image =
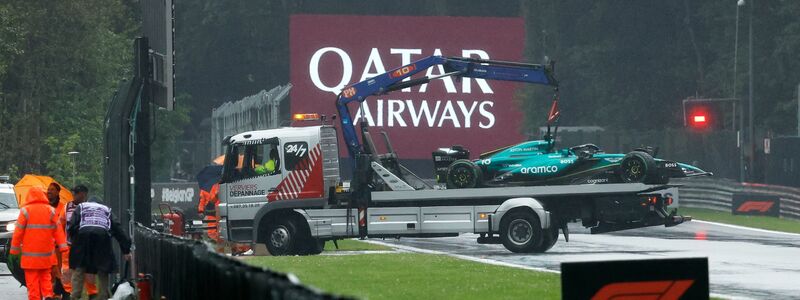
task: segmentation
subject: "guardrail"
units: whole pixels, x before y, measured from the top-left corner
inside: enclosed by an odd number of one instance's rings
[[[288,275],[245,264],[238,260],[215,252],[209,245],[199,241],[186,239],[157,232],[138,223],[135,232],[137,273],[152,274],[152,299],[233,299],[338,299],[338,297],[321,293],[292,280]]]
[[[783,218],[800,219],[800,188],[753,183],[741,183],[728,179],[689,178],[689,179],[674,180],[670,183],[680,184],[679,193],[680,205],[688,207],[703,208],[721,211],[731,212],[731,204],[734,193],[747,193],[762,194],[778,196],[780,199],[780,216]]]

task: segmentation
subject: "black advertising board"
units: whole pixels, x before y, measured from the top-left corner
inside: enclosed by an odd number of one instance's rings
[[[590,299],[594,300],[617,299],[709,299],[708,258],[679,258],[671,259],[636,260],[612,261],[569,262],[561,263],[562,299]]]
[[[734,193],[732,201],[732,213],[735,215],[754,215],[779,217],[780,209],[780,198],[777,196],[771,195],[744,193]]]
[[[152,209],[156,212],[161,204],[167,204],[173,208],[179,208],[188,216],[197,216],[197,208],[199,201],[199,185],[195,182],[171,182],[169,183],[152,183],[151,189]]]

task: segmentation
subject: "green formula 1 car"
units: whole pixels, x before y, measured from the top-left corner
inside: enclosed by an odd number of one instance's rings
[[[638,149],[626,154],[606,154],[593,144],[585,144],[555,151],[553,139],[529,141],[485,153],[475,160],[461,159],[468,156],[468,151],[458,146],[440,149],[434,153],[438,181],[446,184],[448,188],[465,188],[528,185],[545,185],[640,182],[650,184],[667,184],[670,178],[700,176],[707,176],[712,174],[692,165],[655,158],[655,151],[650,148]]]

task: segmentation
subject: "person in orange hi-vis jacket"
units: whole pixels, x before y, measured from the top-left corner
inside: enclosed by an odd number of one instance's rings
[[[61,257],[61,253],[55,250],[51,256],[51,281],[53,282],[53,286],[55,298],[59,298],[63,300],[69,300],[70,296],[64,285],[64,279],[60,271]],[[51,182],[48,187],[46,193],[50,206],[54,208],[59,215],[59,208],[61,201],[61,186],[55,182]],[[59,226],[59,231],[62,226]],[[62,221],[61,225],[64,225]]]
[[[79,185],[72,188],[74,200],[67,203],[59,213],[59,220],[62,226],[59,228],[65,230],[65,232],[73,213],[78,205],[86,201],[88,192],[88,188],[84,185]],[[71,272],[69,266],[69,248],[68,246],[67,251],[63,252],[60,269],[62,276],[62,283],[65,289],[68,293],[72,293],[71,276]],[[84,287],[91,300],[98,292],[96,285],[89,280],[85,280]],[[80,298],[79,294],[76,299]]]
[[[67,246],[64,231],[58,229],[60,226],[55,209],[50,206],[44,191],[39,188],[31,188],[28,193],[26,204],[21,209],[16,224],[16,229],[13,234],[10,250],[11,255],[21,255],[21,268],[24,270],[29,299],[39,300],[43,298],[53,298],[51,271],[52,267],[51,257],[55,247],[64,252]]]
[[[219,233],[217,229],[217,219],[215,214],[204,215],[207,209],[208,210],[217,209],[219,204],[218,192],[219,190],[219,184],[215,183],[208,192],[201,190],[200,195],[200,199],[198,207],[198,213],[204,216],[205,225],[209,227],[206,232],[207,232],[208,237],[217,243],[221,242],[219,238]]]

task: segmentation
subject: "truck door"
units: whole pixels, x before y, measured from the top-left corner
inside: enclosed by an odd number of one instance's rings
[[[322,154],[319,145],[310,147],[308,142],[304,141],[286,141],[283,145],[284,151],[283,155],[284,161],[285,178],[283,182],[277,186],[277,190],[268,196],[269,201],[304,199],[318,199],[323,198],[324,193],[323,180],[323,171]]]
[[[260,206],[267,203],[267,194],[275,190],[282,179],[282,170],[280,142],[277,138],[269,138],[255,141],[251,140],[233,144],[229,146],[226,156],[222,180],[224,187],[220,190],[225,193],[228,210],[228,218],[233,221],[228,225],[233,236],[237,234],[235,220],[248,220],[248,222],[242,222],[242,231],[246,230],[246,234],[251,235],[252,220]]]

